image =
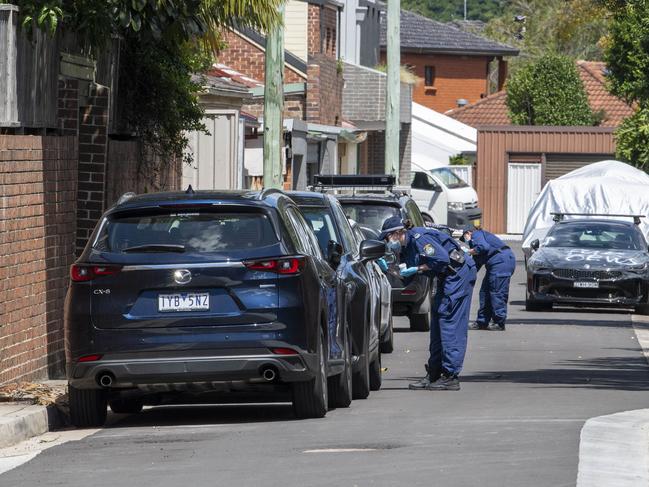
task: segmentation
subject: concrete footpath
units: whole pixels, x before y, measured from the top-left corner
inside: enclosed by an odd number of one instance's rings
[[[0,448],[5,448],[60,427],[65,425],[62,415],[56,406],[45,406],[14,403],[8,403],[4,404],[0,404]]]
[[[577,487],[645,487],[649,485],[649,409],[641,409],[592,418],[587,421],[581,430]],[[649,316],[633,315],[633,325],[637,339],[645,357],[649,363]]]

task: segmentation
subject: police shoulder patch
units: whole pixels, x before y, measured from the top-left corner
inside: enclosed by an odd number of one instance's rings
[[[434,247],[430,244],[426,244],[423,249],[426,256],[432,256],[435,254],[435,250]]]

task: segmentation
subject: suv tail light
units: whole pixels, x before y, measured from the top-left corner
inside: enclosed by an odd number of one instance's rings
[[[75,264],[71,266],[70,275],[72,281],[77,282],[83,282],[92,280],[97,277],[115,275],[121,271],[121,266],[114,266],[80,265]]]
[[[263,271],[286,275],[297,274],[303,270],[307,260],[303,257],[288,257],[290,258],[269,259],[244,262],[244,265],[251,270]]]

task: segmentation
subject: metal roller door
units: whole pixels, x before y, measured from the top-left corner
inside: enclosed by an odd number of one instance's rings
[[[543,179],[544,184],[553,179],[555,179],[583,166],[596,162],[614,158],[613,155],[572,154],[547,154],[545,160]]]

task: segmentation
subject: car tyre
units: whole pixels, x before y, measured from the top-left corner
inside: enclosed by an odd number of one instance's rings
[[[639,305],[635,307],[635,313],[641,315],[649,315],[649,304],[642,304],[644,305]]]
[[[106,391],[99,389],[79,389],[69,386],[68,391],[68,396],[70,412],[70,420],[73,425],[80,428],[95,427],[100,427],[104,425],[107,415],[107,402]]]
[[[390,316],[389,321],[388,328],[380,344],[380,352],[382,353],[389,354],[393,352],[394,348],[394,337],[393,322],[393,318],[394,317]]]
[[[136,414],[142,411],[143,407],[143,403],[141,400],[133,398],[123,398],[119,397],[108,401],[108,405],[109,405],[112,412],[119,414]]]
[[[369,347],[369,333],[365,334],[363,346],[362,355],[359,359],[358,370],[353,373],[353,399],[366,399],[370,393],[370,380]]]
[[[409,316],[410,326],[411,331],[421,332],[425,332],[430,330],[430,319],[431,321],[430,313],[426,313],[424,314],[413,314]]]
[[[295,382],[292,387],[293,399],[293,408],[295,415],[299,418],[322,418],[327,414],[328,405],[327,357],[324,333],[320,327],[318,335],[318,341],[317,345],[318,353],[318,369],[314,378],[310,380],[301,382]]]
[[[348,328],[345,335],[344,354],[345,365],[344,370],[341,374],[329,378],[329,408],[345,408],[350,406],[352,401],[353,379],[352,380],[351,341]]]
[[[370,382],[370,391],[376,391],[380,390],[382,384],[381,363],[381,355],[379,351],[377,358],[370,364],[370,372],[369,376]]]
[[[552,311],[552,307],[553,307],[552,303],[548,303],[540,302],[534,300],[526,297],[525,306],[525,310],[535,312],[548,311]]]

